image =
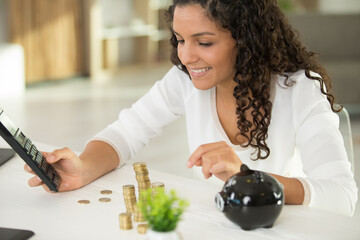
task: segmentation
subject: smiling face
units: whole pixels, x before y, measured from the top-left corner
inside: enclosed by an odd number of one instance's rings
[[[199,5],[188,5],[184,6],[178,6],[175,8],[173,22],[173,30],[178,42],[177,50],[178,56],[182,64],[185,65],[191,77],[193,83],[196,88],[203,90],[209,89],[215,86],[222,87],[233,87],[233,78],[235,74],[235,70],[234,66],[236,57],[236,44],[229,30],[219,28],[215,22],[207,17],[206,10]]]

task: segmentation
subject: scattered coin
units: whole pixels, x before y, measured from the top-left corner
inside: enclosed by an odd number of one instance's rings
[[[139,234],[145,234],[148,228],[148,225],[146,224],[140,224],[137,226],[137,230]]]
[[[78,200],[78,203],[80,204],[87,205],[85,204],[90,204],[90,201],[88,200]]]
[[[100,193],[104,195],[107,195],[112,194],[112,191],[110,190],[102,190]]]
[[[101,198],[100,197],[99,202],[109,202],[112,200],[109,198]]]

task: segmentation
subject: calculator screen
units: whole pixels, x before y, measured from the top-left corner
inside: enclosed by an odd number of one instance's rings
[[[3,126],[14,136],[15,136],[17,130],[18,130],[10,120],[4,113],[3,111],[2,114],[0,110],[0,121]]]

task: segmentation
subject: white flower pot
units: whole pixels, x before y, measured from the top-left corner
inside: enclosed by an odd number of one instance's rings
[[[182,238],[178,232],[174,230],[175,231],[165,232],[158,232],[151,229],[148,229],[146,233],[146,239],[149,240],[182,240]]]

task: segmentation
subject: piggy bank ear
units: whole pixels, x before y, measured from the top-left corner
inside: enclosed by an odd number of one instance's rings
[[[246,164],[242,164],[240,167],[240,171],[242,172],[246,172],[250,170],[248,166]]]

